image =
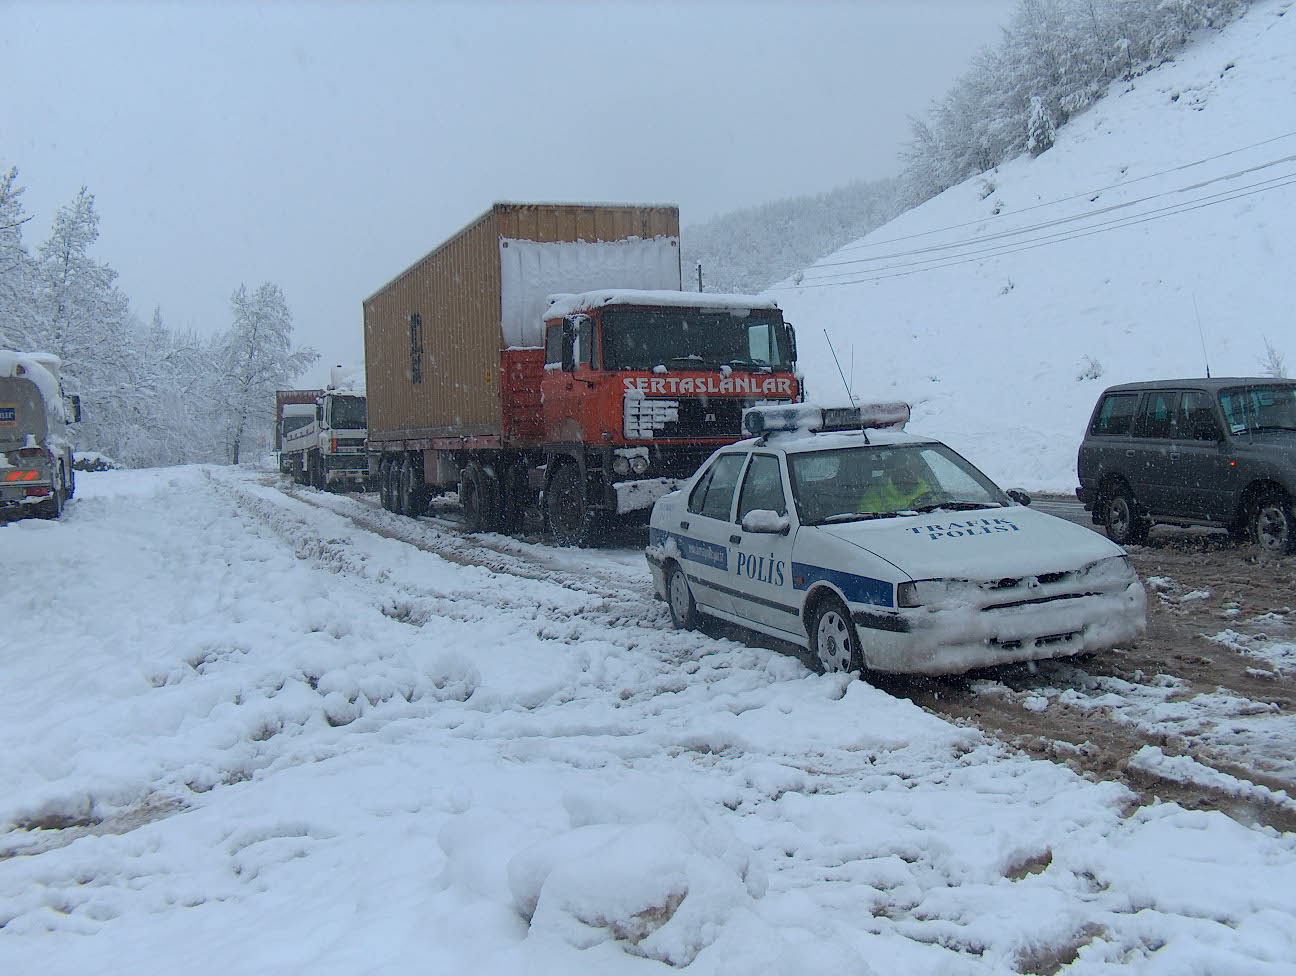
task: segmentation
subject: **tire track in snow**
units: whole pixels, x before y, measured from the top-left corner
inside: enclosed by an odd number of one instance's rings
[[[976,679],[929,680],[887,675],[868,675],[867,680],[875,686],[958,725],[975,727],[1026,755],[1057,762],[1089,777],[1123,783],[1139,800],[1131,809],[1160,800],[1174,801],[1187,808],[1219,811],[1242,823],[1296,832],[1296,803],[1286,791],[1291,784],[1183,738],[1176,731],[1114,721],[1106,710],[1094,710],[1053,701],[1045,712],[1026,708],[1020,695],[1001,695],[978,688]],[[303,503],[334,512],[364,530],[411,545],[460,564],[547,583],[602,600],[617,600],[620,609],[593,603],[578,612],[602,626],[660,627],[663,639],[674,634],[664,628],[666,613],[641,584],[636,591],[632,577],[618,579],[592,567],[581,576],[555,565],[556,556],[527,552],[512,539],[491,546],[483,539],[376,509],[362,512],[354,500],[331,504],[337,497],[274,484],[279,491]],[[1020,669],[998,669],[1014,672],[1014,689],[1028,691],[1032,685],[1074,685],[1089,674],[1071,661],[1038,663],[1028,674]],[[1139,761],[1149,747],[1163,750],[1167,757],[1186,757],[1220,776],[1186,779],[1170,764]],[[805,651],[743,632],[735,639],[794,656],[807,664]],[[834,779],[856,764],[858,757],[845,757],[835,770],[827,775]],[[1099,658],[1091,658],[1095,674],[1107,669]],[[724,626],[710,629],[723,635],[735,632]],[[570,625],[570,616],[557,615]]]

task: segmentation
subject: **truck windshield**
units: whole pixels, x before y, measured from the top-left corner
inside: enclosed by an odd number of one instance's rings
[[[332,396],[330,400],[330,428],[335,429],[366,429],[366,401],[365,397],[347,396]]]
[[[736,314],[724,309],[697,309],[682,308],[653,310],[605,309],[602,315],[602,359],[604,369],[649,369],[659,366],[678,369],[716,369],[722,365],[737,369],[791,368],[790,352],[780,313],[775,310],[743,310]]]
[[[305,416],[288,416],[283,418],[282,423],[282,433],[286,434],[305,426],[313,420],[313,416],[307,415]]]
[[[987,477],[943,444],[925,444],[898,446],[874,446],[788,454],[788,465],[799,517],[803,525],[895,517],[901,514],[946,509],[959,511],[1005,507],[1009,500]]]

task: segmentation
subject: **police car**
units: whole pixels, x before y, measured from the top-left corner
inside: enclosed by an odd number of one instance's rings
[[[1105,650],[1137,638],[1145,629],[1146,594],[1123,549],[1087,528],[1030,509],[1025,494],[1008,494],[942,442],[904,432],[910,409],[904,403],[833,409],[798,404],[749,409],[743,426],[753,437],[717,451],[681,489],[658,500],[652,513],[647,554],[658,595],[667,601],[675,627],[692,628],[706,614],[806,647],[828,671],[874,670],[934,675],[958,673],[977,667]]]

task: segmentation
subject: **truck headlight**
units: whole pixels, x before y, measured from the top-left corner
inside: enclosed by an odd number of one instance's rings
[[[630,466],[634,473],[638,475],[643,475],[649,469],[649,461],[647,457],[641,455],[637,455],[630,459]]]
[[[612,459],[612,468],[615,474],[624,476],[629,473],[631,467],[630,460],[623,456],[618,455]]]

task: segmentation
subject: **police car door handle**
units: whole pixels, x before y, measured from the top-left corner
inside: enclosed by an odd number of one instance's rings
[[[729,539],[730,542],[736,544],[740,544],[742,540],[742,536],[736,534],[730,536]]]

